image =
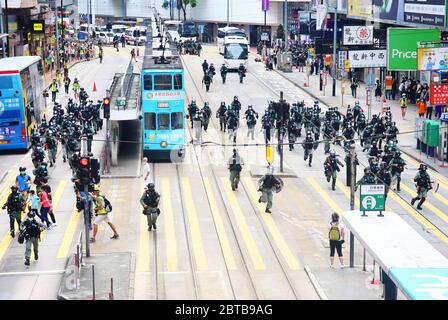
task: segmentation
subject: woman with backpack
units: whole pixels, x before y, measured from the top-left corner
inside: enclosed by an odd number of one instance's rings
[[[330,222],[329,231],[330,253],[330,267],[334,269],[334,254],[336,249],[338,255],[341,266],[340,265],[341,269],[345,267],[343,260],[342,249],[342,244],[345,242],[344,237],[344,228],[343,224],[339,222],[339,215],[335,211],[331,216],[332,221]]]

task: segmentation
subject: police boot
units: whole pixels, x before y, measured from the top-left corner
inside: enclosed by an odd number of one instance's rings
[[[30,266],[30,261],[27,257],[27,259],[25,259],[25,263],[23,263],[27,266]]]
[[[310,155],[309,158],[309,167],[313,166],[311,165],[312,161],[312,155]]]
[[[425,202],[426,198],[424,197],[422,197],[422,198],[417,206],[418,211],[419,210],[423,210],[422,209],[421,205]]]
[[[155,231],[157,228],[156,223],[152,223],[154,224],[152,225]]]
[[[401,177],[398,177],[397,180],[397,191],[400,192],[401,191],[400,188]]]
[[[63,160],[63,162],[66,163],[66,157],[64,155]]]
[[[34,255],[34,259],[37,260],[38,260],[38,254],[35,250]]]
[[[50,166],[48,167],[53,167],[53,162],[50,162]]]
[[[415,201],[421,198],[416,197],[414,198],[412,198],[411,203],[411,205],[414,205]]]
[[[336,180],[334,177],[332,180],[332,189],[334,192],[335,188]]]

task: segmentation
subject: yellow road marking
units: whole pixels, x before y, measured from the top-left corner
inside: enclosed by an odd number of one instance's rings
[[[448,200],[446,198],[439,194],[434,192],[431,192],[432,195],[446,206],[448,206]]]
[[[225,230],[223,221],[219,213],[219,210],[215,200],[215,195],[209,181],[206,176],[204,179],[204,184],[206,191],[209,196],[210,205],[210,209],[214,220],[217,231],[218,236],[223,252],[226,265],[229,270],[236,270],[236,264],[234,256],[232,252],[228,238]]]
[[[256,270],[265,270],[266,267],[254,240],[249,230],[246,220],[239,204],[236,197],[230,187],[230,182],[225,177],[221,177],[221,181],[224,187],[225,192],[229,201],[235,218],[243,238],[246,247],[252,262],[253,266]]]
[[[448,216],[441,211],[441,210],[437,208],[426,200],[426,202],[424,204],[426,207],[441,219],[446,222],[448,222]],[[417,195],[416,194],[415,192],[405,185],[403,183],[402,188],[402,189],[410,195],[413,196]]]
[[[147,221],[146,216],[142,214],[140,218],[140,234],[139,251],[136,272],[150,272],[150,259],[149,254],[150,250],[149,245],[149,231],[147,231]]]
[[[202,271],[207,270],[208,267],[205,252],[203,246],[200,228],[197,216],[197,212],[193,200],[193,196],[189,179],[183,176],[182,181],[182,187],[184,194],[184,198],[185,204],[187,211],[188,223],[190,230],[193,250],[195,258],[197,270]]]
[[[350,199],[350,187],[345,186],[341,181],[337,179],[336,182],[336,187],[341,191],[342,191],[347,198]],[[359,199],[358,195],[357,197],[355,192],[355,208],[359,208],[360,206]]]
[[[10,235],[8,231],[7,233],[3,239],[0,243],[0,260],[2,259],[11,242],[13,238]]]
[[[72,211],[71,216],[66,228],[63,239],[58,250],[57,257],[59,259],[63,259],[68,257],[71,244],[76,230],[77,226],[82,214],[82,212],[78,212],[76,205]]]
[[[315,179],[311,178],[307,178],[308,183],[314,188],[316,192],[318,192],[331,209],[336,212],[341,214],[346,210],[342,210],[340,206],[325,192],[317,182]]]
[[[393,193],[389,193],[389,196],[408,212],[408,213],[424,226],[427,230],[431,232],[440,239],[446,243],[448,243],[448,237],[439,230],[431,223],[413,209],[408,202],[405,201],[395,194]]]
[[[161,198],[163,205],[163,211],[165,228],[166,242],[166,247],[167,269],[170,272],[175,272],[179,270],[177,254],[177,249],[174,222],[171,200],[170,196],[171,192],[170,187],[170,182],[168,177],[162,177],[162,193]]]
[[[291,251],[279,230],[278,229],[272,216],[272,215],[265,213],[264,207],[257,201],[259,197],[253,182],[250,178],[246,177],[243,180],[251,196],[253,201],[256,205],[264,222],[273,238],[283,257],[287,263],[290,269],[295,270],[300,269],[300,263]]]
[[[10,173],[8,177],[4,180],[4,185],[5,187],[3,189],[0,193],[0,206],[3,206],[6,202],[8,197],[11,192],[10,188],[14,183],[15,185],[15,180],[16,176],[14,174]],[[2,212],[1,210],[0,213]]]

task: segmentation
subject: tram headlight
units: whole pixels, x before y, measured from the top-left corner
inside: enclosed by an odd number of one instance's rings
[[[162,141],[160,144],[160,145],[162,148],[166,148],[168,145],[169,144],[165,141]]]

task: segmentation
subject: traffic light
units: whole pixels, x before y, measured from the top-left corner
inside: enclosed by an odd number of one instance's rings
[[[82,185],[89,185],[90,181],[90,158],[88,157],[81,157],[79,161],[79,164],[78,177]]]
[[[97,184],[100,183],[100,167],[99,160],[95,158],[91,158],[93,159],[90,159],[90,170],[92,182],[93,184]]]
[[[109,119],[110,117],[110,99],[108,98],[104,98],[103,101],[103,105],[104,117],[105,119]]]

